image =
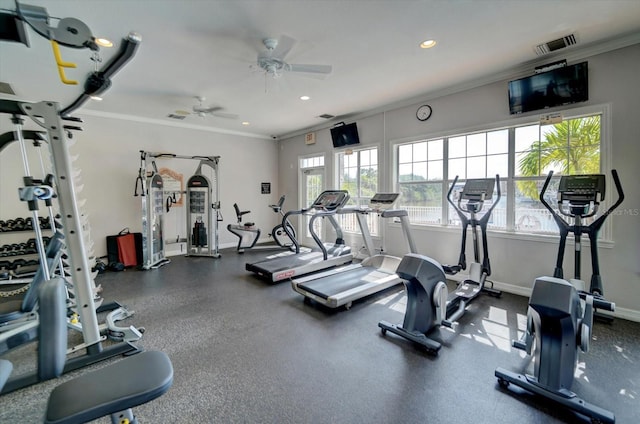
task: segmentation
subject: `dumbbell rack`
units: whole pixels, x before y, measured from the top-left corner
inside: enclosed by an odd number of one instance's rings
[[[92,276],[87,253],[89,240],[85,240],[85,230],[77,201],[73,166],[66,132],[80,127],[62,125],[62,119],[78,122],[78,119],[66,116],[61,119],[60,104],[50,101],[45,101],[34,103],[0,99],[0,113],[15,117],[28,116],[34,122],[46,130],[49,150],[55,183],[60,226],[64,234],[68,266],[69,278],[72,283],[84,343],[73,347],[71,353],[78,354],[68,359],[65,366],[64,373],[119,355],[136,353],[140,349],[125,340],[107,346],[102,343],[107,339],[102,334],[98,321],[94,291],[95,286]],[[30,373],[8,380],[1,393],[7,393],[32,384],[38,381],[36,373]],[[22,138],[22,125],[15,119],[15,133]],[[37,225],[33,230],[40,231]],[[79,354],[84,350],[84,355]]]
[[[34,275],[39,264],[37,257],[37,251],[35,239],[31,238],[26,241],[19,242],[15,242],[16,239],[24,240],[23,236],[25,232],[33,231],[32,221],[31,217],[23,218],[19,217],[14,219],[0,220],[0,235],[7,243],[0,245],[0,284],[17,284],[16,278],[21,278],[30,277]],[[39,217],[39,227],[43,230],[51,230],[49,217]],[[44,236],[45,248],[48,241],[49,237]]]

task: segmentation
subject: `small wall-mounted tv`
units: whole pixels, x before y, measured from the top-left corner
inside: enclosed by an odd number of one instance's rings
[[[509,106],[511,114],[516,114],[580,102],[588,101],[588,69],[587,62],[582,62],[577,64],[558,68],[509,82]]]
[[[342,123],[330,129],[332,140],[334,148],[338,148],[350,145],[359,144],[359,137],[357,127],[355,122],[350,124],[346,124]]]

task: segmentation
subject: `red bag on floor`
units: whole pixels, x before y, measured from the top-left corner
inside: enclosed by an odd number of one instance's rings
[[[126,267],[136,266],[140,264],[141,250],[141,234],[137,233],[130,233],[128,228],[124,228],[117,236],[107,236],[107,251],[108,249],[109,262],[120,262]]]

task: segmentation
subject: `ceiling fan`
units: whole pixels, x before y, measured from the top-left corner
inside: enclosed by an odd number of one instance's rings
[[[268,38],[263,39],[263,43],[266,48],[266,50],[259,53],[257,59],[257,64],[265,73],[265,75],[269,75],[275,78],[280,76],[285,72],[297,72],[321,74],[329,74],[332,70],[332,66],[328,65],[304,64],[291,64],[286,62],[285,58],[297,41],[287,36],[281,36],[280,39]]]
[[[176,110],[174,113],[169,115],[171,117],[176,116],[176,119],[182,119],[189,115],[196,115],[203,118],[209,115],[222,118],[233,119],[237,119],[239,115],[221,112],[225,109],[220,106],[210,106],[208,107],[203,104],[206,98],[202,96],[196,96],[194,97],[198,102],[199,104],[193,106],[192,111],[182,110]]]

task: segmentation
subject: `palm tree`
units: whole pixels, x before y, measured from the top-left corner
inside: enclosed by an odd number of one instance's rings
[[[551,131],[546,133],[543,140],[532,144],[531,149],[518,163],[522,176],[540,176],[544,170],[550,168],[559,169],[562,174],[586,174],[600,172],[600,116],[591,116],[591,117],[568,120],[554,125]],[[538,189],[535,181],[518,181],[518,188],[523,195],[533,198],[538,198]]]

